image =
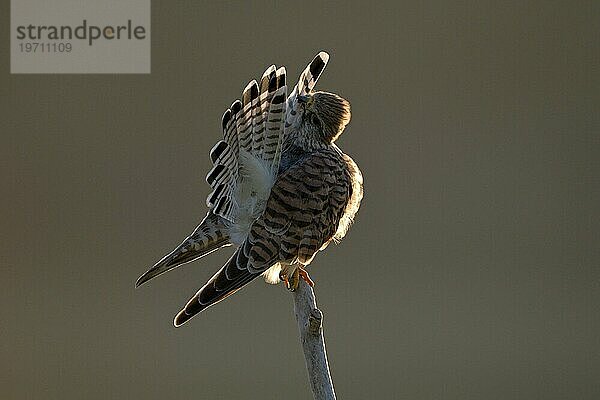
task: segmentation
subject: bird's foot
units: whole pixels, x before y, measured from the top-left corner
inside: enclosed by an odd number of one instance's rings
[[[290,284],[287,273],[283,271],[281,271],[279,275],[280,280],[284,282],[285,287],[289,290],[290,290]]]
[[[299,274],[300,278],[302,278],[310,287],[314,287],[315,286],[315,282],[311,279],[308,273],[304,268],[300,267],[297,270]]]
[[[301,267],[296,267],[290,277],[287,273],[280,274],[280,278],[285,284],[287,289],[292,292],[297,289],[301,278],[303,280],[311,287],[314,287],[315,283],[310,277],[308,273],[305,269]]]
[[[295,268],[293,273],[289,276],[288,270],[282,271],[284,270],[281,271],[279,276],[281,281],[283,281],[287,289],[292,292],[296,290],[297,289],[300,277],[298,269],[300,268]]]
[[[286,288],[291,292],[295,291],[298,287],[301,278],[303,280],[311,287],[314,287],[315,283],[310,277],[307,271],[302,267],[296,267],[293,272],[290,276],[287,271],[281,271],[279,275],[280,280],[284,282]]]

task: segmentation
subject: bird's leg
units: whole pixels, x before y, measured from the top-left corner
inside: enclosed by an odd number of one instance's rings
[[[310,287],[314,287],[315,283],[310,277],[307,271],[303,267],[299,266],[293,270],[294,271],[291,276],[291,280],[289,281],[288,288],[290,291],[294,291],[297,289],[300,279],[304,280]]]
[[[297,266],[293,271],[291,275],[289,273],[289,269],[282,270],[279,275],[280,280],[283,281],[287,289],[292,292],[296,290],[298,286],[300,279],[304,280],[310,287],[314,287],[315,283],[310,277],[308,273],[302,266]]]
[[[287,271],[283,272],[285,271],[282,270],[279,275],[280,280],[284,282],[285,286],[289,291],[290,289],[290,283],[289,283]]]
[[[300,273],[299,268],[294,268],[294,272],[292,272],[292,275],[288,275],[288,279],[289,279],[287,286],[287,287],[290,292],[294,292],[298,287],[298,283],[300,283]]]
[[[315,283],[314,282],[310,277],[308,273],[304,268],[300,267],[298,269],[299,275],[310,287],[314,287]]]
[[[299,269],[301,268],[295,268],[290,278],[291,278],[288,286],[288,290],[293,292],[297,289],[299,282],[300,278]]]

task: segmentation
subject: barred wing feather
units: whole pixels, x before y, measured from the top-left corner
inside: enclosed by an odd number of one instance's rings
[[[245,87],[239,100],[235,100],[222,116],[223,138],[210,150],[210,158],[213,166],[205,178],[212,189],[206,200],[209,212],[199,225],[182,243],[158,262],[137,281],[138,286],[151,279],[178,266],[200,258],[224,246],[243,243],[248,236],[252,223],[263,214],[274,182],[277,177],[285,133],[300,122],[296,116],[297,96],[310,94],[329,59],[328,53],[320,52],[303,71],[291,94],[288,96],[285,68],[272,65],[265,70],[259,82],[253,80]],[[250,278],[244,275],[243,279],[233,279],[239,287]],[[221,287],[220,281],[216,287]]]
[[[298,95],[307,95],[313,90],[318,80],[326,66],[329,60],[329,54],[321,50],[314,58],[308,66],[302,72],[297,83],[287,99],[287,106],[285,126],[286,133],[290,129],[297,127],[299,121],[296,110],[298,105],[297,98]]]
[[[239,194],[246,191],[241,186],[254,181],[251,176],[262,171],[277,171],[280,150],[283,134],[283,120],[285,113],[285,97],[287,93],[285,68],[276,69],[273,64],[264,71],[259,84],[256,80],[251,80],[242,92],[241,100],[234,101],[231,107],[224,113],[222,123],[224,138],[211,149],[210,156],[213,166],[205,178],[213,190],[207,198],[207,205],[214,213],[233,223],[237,223],[245,217],[246,210],[241,209]],[[255,168],[256,160],[263,164],[266,168]]]

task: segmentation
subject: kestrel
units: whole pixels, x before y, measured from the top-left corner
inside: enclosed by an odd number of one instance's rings
[[[240,99],[233,102],[222,117],[223,137],[210,151],[213,167],[205,178],[213,190],[207,198],[208,213],[194,231],[176,248],[164,257],[138,279],[136,287],[160,274],[197,259],[225,246],[233,245],[238,247],[231,257],[189,301],[173,320],[177,328],[198,313],[231,295],[261,274],[271,284],[284,281],[288,289],[295,290],[301,278],[313,284],[305,269],[319,251],[324,249],[332,240],[337,242],[344,237],[359,207],[363,193],[361,172],[355,163],[334,144],[349,122],[351,114],[349,102],[336,94],[312,90],[330,58],[326,52],[320,52],[302,73],[291,94],[287,96],[286,71],[284,67],[277,68],[273,65],[266,69],[259,82],[252,80],[245,88]]]

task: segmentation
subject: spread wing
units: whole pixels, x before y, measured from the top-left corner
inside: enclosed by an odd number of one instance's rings
[[[320,52],[303,71],[292,93],[287,98],[286,71],[284,67],[276,68],[274,64],[267,68],[259,81],[251,80],[245,88],[239,100],[234,101],[224,114],[222,120],[223,138],[210,150],[210,156],[213,166],[206,178],[211,188],[211,192],[207,198],[208,214],[192,233],[176,248],[164,257],[138,279],[136,286],[174,268],[202,257],[213,251],[237,241],[232,238],[231,227],[236,238],[242,233],[245,238],[251,223],[262,211],[262,207],[279,168],[284,131],[289,130],[296,121],[297,94],[305,95],[313,89],[329,58],[328,53]],[[249,171],[261,171],[267,176],[254,180],[262,185],[258,193],[262,196],[255,206],[250,207],[243,201],[245,192],[256,192],[255,187],[244,190],[242,176]],[[245,166],[249,159],[254,162]],[[261,168],[256,168],[257,161]]]
[[[349,170],[342,156],[332,148],[311,154],[279,176],[272,189],[263,215],[252,224],[248,237],[239,249],[228,261],[196,294],[175,318],[175,325],[179,326],[201,311],[234,293],[277,262],[284,261],[289,263],[298,262],[306,265],[311,261],[317,252],[334,237],[352,194],[352,184]]]
[[[242,93],[241,100],[234,101],[230,108],[226,110],[222,118],[223,140],[219,141],[211,150],[210,155],[213,165],[206,178],[207,182],[211,187],[212,191],[207,198],[207,206],[216,214],[231,222],[235,222],[236,206],[234,198],[236,189],[240,181],[241,154],[249,154],[258,159],[263,160],[270,170],[277,171],[278,167],[283,131],[287,89],[285,68],[276,69],[273,65],[266,69],[259,83],[255,80],[250,81]]]
[[[286,71],[282,66],[278,69],[273,65],[266,69],[259,83],[253,79],[245,88],[240,99],[233,102],[230,108],[224,113],[222,121],[223,139],[214,146],[210,154],[213,166],[206,179],[213,190],[207,198],[207,206],[216,214],[231,222],[238,224],[248,218],[244,217],[245,210],[241,210],[236,194],[240,189],[244,155],[249,154],[263,163],[273,176],[277,175],[281,154],[281,146],[285,133],[297,127],[299,120],[297,113],[298,104],[297,95],[306,95],[313,90],[329,59],[329,55],[323,51],[318,53],[303,71],[289,96],[287,96]],[[246,231],[247,227],[239,230]]]

